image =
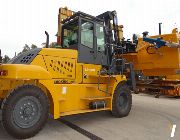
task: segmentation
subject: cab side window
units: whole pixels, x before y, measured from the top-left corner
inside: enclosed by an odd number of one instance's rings
[[[63,48],[74,49],[78,49],[78,31],[79,29],[78,22],[77,20],[73,22],[68,24],[69,25],[63,26],[63,33],[62,31],[63,35],[63,45],[62,43]]]
[[[86,21],[82,20],[81,29],[81,44],[87,47],[92,48],[93,48],[93,23]]]
[[[96,24],[96,30],[97,44],[97,51],[103,52],[104,50],[105,52],[105,43],[104,34],[104,30],[103,25],[97,24]]]

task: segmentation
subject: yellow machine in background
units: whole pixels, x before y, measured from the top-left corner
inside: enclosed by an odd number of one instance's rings
[[[153,90],[157,92],[171,96],[180,96],[180,42],[180,35],[177,30],[176,28],[172,30],[172,33],[168,34],[159,35],[153,36],[148,36],[146,33],[143,38],[139,38],[138,40],[137,47],[135,51],[131,53],[127,53],[123,56],[129,61],[127,62],[132,62],[134,65],[134,69],[138,72],[142,74],[141,76],[139,75],[137,76],[141,77],[142,75],[146,77],[148,79],[144,79],[138,80],[137,85],[140,88],[144,88]]]
[[[0,64],[0,98],[2,102],[2,124],[9,134],[16,138],[22,139],[32,137],[40,131],[44,125],[48,117],[49,112],[56,119],[68,115],[91,112],[106,110],[111,112],[116,117],[124,117],[128,115],[131,109],[132,97],[128,86],[132,86],[127,81],[131,81],[132,77],[125,78],[125,71],[128,67],[132,73],[131,65],[129,64],[124,65],[124,59],[116,59],[114,51],[118,46],[118,37],[119,33],[115,11],[110,12],[106,12],[96,17],[80,12],[73,13],[73,12],[66,9],[60,9],[59,20],[60,21],[58,35],[61,48],[48,48],[49,37],[46,31],[47,39],[46,48],[33,49],[14,58],[7,64]]]

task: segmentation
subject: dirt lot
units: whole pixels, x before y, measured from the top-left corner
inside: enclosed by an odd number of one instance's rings
[[[58,120],[54,120],[50,119],[45,127],[39,134],[29,140],[84,140],[89,139],[88,136],[98,140],[104,139],[107,140],[151,140],[166,140],[170,139],[179,140],[180,138],[180,99],[175,98],[161,97],[158,99],[153,97],[152,95],[143,94],[133,95],[133,103],[132,110],[128,117],[122,118],[115,118],[108,112],[103,112],[84,114],[66,117],[62,118],[66,121],[63,123]],[[11,140],[12,138],[8,136],[8,135],[3,129],[0,125],[0,140]],[[173,125],[176,127],[173,138],[172,129]]]

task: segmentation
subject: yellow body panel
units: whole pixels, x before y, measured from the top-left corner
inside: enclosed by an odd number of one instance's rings
[[[37,65],[42,67],[47,70],[46,66],[44,62],[44,58],[43,55],[37,55],[33,61],[32,60],[31,65]]]
[[[101,66],[99,65],[85,64],[83,66],[83,83],[98,83],[98,75],[100,74],[98,74],[101,68]]]
[[[47,56],[51,56],[63,58],[72,58],[77,59],[78,52],[76,51],[78,50],[66,49],[62,49],[48,48],[42,48],[42,49],[39,53],[39,55]]]
[[[43,68],[39,66],[35,65],[29,65],[15,64],[11,65],[13,64],[2,64],[4,65],[0,65],[0,70],[6,70],[7,72],[7,76],[1,76],[0,79],[2,78],[11,79],[51,79],[51,74]]]
[[[167,75],[166,77],[166,81],[167,80],[180,81],[180,75]]]
[[[36,56],[33,60],[29,65],[19,64],[6,64],[0,65],[0,70],[4,70],[8,71],[7,76],[0,76],[0,98],[4,98],[14,89],[18,87],[23,85],[28,84],[34,85],[42,89],[49,99],[51,105],[50,110],[56,120],[58,117],[63,116],[74,114],[89,112],[105,110],[112,110],[112,98],[117,84],[123,81],[126,81],[126,77],[122,75],[115,75],[111,77],[107,76],[99,76],[99,72],[101,68],[101,65],[88,64],[78,63],[78,55],[77,50],[57,49],[43,48]],[[101,109],[93,110],[89,109],[89,102],[101,100],[106,102],[106,107]],[[107,92],[108,93],[102,92],[102,90]],[[99,79],[99,85],[98,82],[98,77]]]
[[[56,78],[56,79],[60,78],[63,79],[61,78],[68,79],[75,79],[75,73],[76,63],[76,59],[65,58],[61,58],[52,56],[44,56],[44,60],[46,64],[47,68],[48,71],[52,74],[52,78]]]

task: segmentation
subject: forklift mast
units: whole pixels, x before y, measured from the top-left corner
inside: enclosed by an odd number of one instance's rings
[[[75,12],[71,10],[70,10],[66,7],[64,8],[59,8],[58,21],[58,27],[57,40],[57,44],[60,45],[61,45],[61,35],[63,22],[64,20],[72,16],[72,14],[73,16]]]
[[[116,59],[112,57],[116,56],[115,55],[115,53],[117,49],[120,44],[120,40],[118,24],[117,14],[116,11],[108,11],[106,12],[101,14],[97,16],[99,18],[104,20],[105,31],[106,45],[106,46],[108,50],[109,57],[109,61],[111,65],[115,65],[113,63],[113,59]]]
[[[118,26],[118,22],[117,15],[116,11],[108,11],[104,13],[99,15],[99,16],[96,17],[103,19],[104,20],[106,33],[107,43],[112,44],[118,45],[119,41]],[[114,36],[114,40],[113,38]]]
[[[118,26],[118,20],[116,11],[108,11],[96,17],[103,19],[104,20],[106,41],[108,47],[108,51],[111,53],[110,57],[111,69],[113,69],[113,73],[115,71],[121,71],[122,74],[126,74],[128,82],[127,80],[127,83],[128,85],[132,91],[136,91],[136,84],[135,77],[135,73],[133,69],[133,64],[131,63],[127,63],[125,59],[124,60],[123,55],[128,47],[131,48],[135,48],[136,45],[133,43],[129,41],[125,41],[122,35],[122,30],[123,26]],[[121,57],[116,57],[119,56]],[[112,46],[114,47],[111,47]]]

